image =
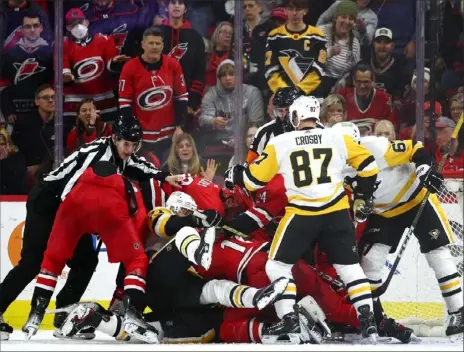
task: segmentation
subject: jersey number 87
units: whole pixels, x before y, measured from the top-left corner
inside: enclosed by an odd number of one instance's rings
[[[331,148],[317,148],[311,150],[312,154],[312,158],[310,152],[306,150],[300,150],[292,152],[289,157],[293,173],[294,185],[299,188],[308,186],[313,183],[313,174],[311,166],[311,159],[323,159],[319,175],[316,180],[317,184],[331,183],[331,178],[328,174],[328,167],[333,155]]]

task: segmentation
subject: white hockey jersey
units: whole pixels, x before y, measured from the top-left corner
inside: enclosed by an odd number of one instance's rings
[[[302,215],[316,215],[329,213],[348,208],[349,204],[343,185],[344,175],[343,171],[347,163],[356,169],[358,177],[369,177],[377,174],[377,165],[371,153],[364,147],[358,144],[350,137],[344,136],[338,131],[330,129],[308,129],[285,133],[270,140],[260,157],[253,162],[244,172],[243,181],[246,188],[251,191],[261,188],[277,174],[282,174],[289,203],[286,208],[287,212]]]
[[[369,136],[361,138],[361,144],[371,152],[377,163],[379,170],[377,181],[380,182],[378,187],[374,194],[374,207],[373,212],[385,217],[393,217],[403,213],[411,209],[419,204],[425,196],[426,190],[421,186],[420,181],[416,176],[416,167],[412,160],[414,154],[423,146],[421,142],[414,142],[411,140],[404,140],[390,141],[384,137]],[[347,175],[351,177],[355,176],[355,171],[351,168],[347,168]]]

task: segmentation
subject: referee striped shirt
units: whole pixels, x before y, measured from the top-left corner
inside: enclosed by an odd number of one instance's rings
[[[90,143],[82,145],[81,147],[66,158],[59,167],[49,173],[44,177],[43,182],[63,201],[81,176],[87,168],[92,166],[99,161],[109,161],[114,163],[118,169],[118,173],[122,174],[130,179],[141,181],[145,181],[151,178],[159,180],[163,180],[170,174],[160,170],[142,157],[138,157],[134,154],[127,160],[121,160],[119,157],[115,147],[111,141],[111,137],[101,137]]]
[[[247,164],[252,163],[263,151],[270,140],[272,138],[283,133],[283,128],[280,120],[277,118],[260,127],[256,132],[254,138],[247,155]]]

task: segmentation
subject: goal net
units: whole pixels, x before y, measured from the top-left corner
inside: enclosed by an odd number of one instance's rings
[[[405,325],[414,329],[417,336],[444,336],[447,320],[447,311],[433,271],[429,266],[425,258],[420,252],[419,245],[415,237],[412,237],[398,267],[387,291],[382,297],[382,303],[387,314]],[[462,278],[463,274],[463,172],[451,174],[444,174],[445,180],[444,186],[438,195],[444,211],[453,230],[455,243],[448,246]],[[390,268],[396,257],[396,253],[389,256],[385,266]]]

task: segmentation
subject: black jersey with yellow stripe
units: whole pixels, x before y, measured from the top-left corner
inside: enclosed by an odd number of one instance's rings
[[[306,94],[310,94],[318,88],[321,82],[321,78],[324,74],[327,58],[326,38],[322,30],[309,25],[303,30],[299,32],[291,32],[285,25],[272,30],[269,34],[266,47],[265,68],[265,77],[271,90],[275,93],[278,88],[293,86],[299,87]]]

